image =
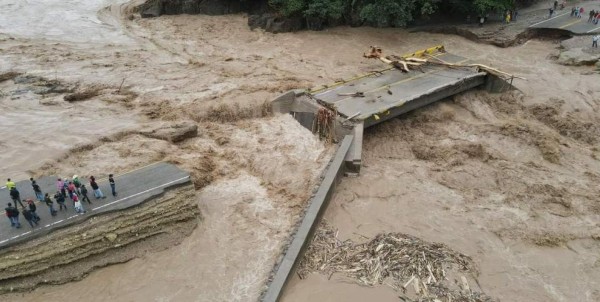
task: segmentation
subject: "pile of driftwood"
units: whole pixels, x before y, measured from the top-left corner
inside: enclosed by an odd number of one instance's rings
[[[466,64],[450,63],[434,56],[432,56],[426,53],[422,54],[427,58],[407,57],[401,57],[393,55],[387,57],[383,55],[383,50],[379,47],[375,46],[371,46],[369,52],[363,54],[363,57],[368,58],[375,58],[404,72],[408,72],[412,69],[421,67],[426,64],[447,66],[452,68],[461,67],[475,68],[479,71],[483,71],[497,76],[506,80],[516,78],[524,80],[526,79],[507,73],[495,68],[486,65],[473,63]]]
[[[337,232],[324,223],[318,229],[300,264],[298,271],[300,278],[305,278],[308,273],[315,271],[326,273],[330,277],[335,273],[341,273],[356,280],[360,284],[370,286],[381,284],[387,285],[404,294],[401,298],[405,301],[431,301],[440,302],[450,301],[481,302],[494,301],[484,294],[471,291],[466,278],[462,276],[456,281],[459,285],[450,290],[452,283],[448,281],[456,276],[456,272],[473,276],[477,274],[477,269],[470,257],[452,250],[443,244],[427,242],[412,236],[400,233],[388,233],[379,235],[365,243],[355,243],[350,240],[340,241],[337,237]]]

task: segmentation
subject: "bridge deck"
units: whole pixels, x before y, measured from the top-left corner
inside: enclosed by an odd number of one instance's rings
[[[477,86],[483,84],[486,74],[478,72],[472,68],[450,68],[445,66],[427,65],[407,73],[392,69],[347,82],[342,85],[333,87],[313,95],[313,97],[322,101],[331,107],[336,108],[339,114],[345,117],[352,117],[356,120],[365,121],[365,127],[372,125],[449,96]],[[467,59],[448,53],[441,53],[435,57],[450,63],[466,63]],[[347,95],[362,92],[364,97],[351,96]]]

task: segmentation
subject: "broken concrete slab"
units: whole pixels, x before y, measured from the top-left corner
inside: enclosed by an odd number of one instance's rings
[[[586,52],[583,48],[573,48],[560,53],[557,62],[560,64],[570,66],[574,66],[593,65],[600,60],[600,54],[595,54]]]

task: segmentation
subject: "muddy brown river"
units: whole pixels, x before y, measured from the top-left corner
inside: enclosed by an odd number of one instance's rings
[[[198,228],[181,244],[156,253],[145,254],[129,262],[99,269],[80,281],[40,287],[31,292],[5,295],[9,301],[254,301],[258,297],[275,262],[332,151],[288,116],[264,117],[260,112],[264,102],[289,89],[313,87],[385,67],[361,57],[370,45],[378,45],[386,51],[401,54],[443,43],[449,51],[527,78],[514,83],[519,90],[498,96],[475,90],[365,131],[363,167],[360,177],[343,179],[325,217],[342,238],[358,240],[384,232],[401,232],[446,245],[472,257],[479,268],[479,285],[485,293],[502,301],[600,301],[600,232],[598,123],[600,87],[591,67],[567,67],[554,64],[557,41],[535,40],[507,49],[479,44],[456,36],[408,32],[400,29],[336,28],[318,32],[272,34],[248,29],[245,16],[168,16],[152,19],[129,18],[133,4],[126,1],[0,1],[0,73],[10,70],[72,85],[101,85],[133,91],[135,99],[104,95],[85,102],[66,103],[60,95],[37,95],[29,83],[0,82],[0,127],[9,129],[0,145],[0,176],[18,178],[51,172],[127,170],[158,160],[172,161],[192,173],[202,217]],[[399,301],[394,290],[387,286],[363,287],[342,275],[326,276],[313,272],[306,280],[293,279],[282,301]],[[103,136],[177,120],[191,120],[199,125],[199,136],[177,144],[127,134],[113,142],[98,140]],[[95,144],[91,150],[73,150],[80,143]]]

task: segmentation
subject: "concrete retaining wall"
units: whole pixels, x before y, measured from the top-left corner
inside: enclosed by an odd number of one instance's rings
[[[313,233],[330,201],[337,185],[344,174],[345,168],[344,161],[353,141],[353,135],[347,135],[342,140],[334,156],[326,169],[319,187],[315,194],[312,197],[308,208],[303,219],[294,236],[292,241],[279,264],[276,268],[274,275],[266,291],[262,296],[261,301],[266,302],[274,302],[278,301],[282,294],[286,284],[292,275],[297,265],[300,261]]]

